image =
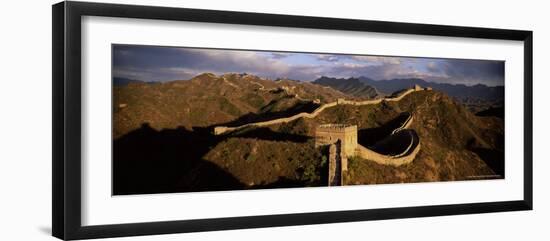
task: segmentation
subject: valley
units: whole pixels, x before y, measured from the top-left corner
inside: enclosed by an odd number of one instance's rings
[[[378,88],[355,79],[350,84],[329,80],[308,82],[284,79],[272,80],[249,74],[230,73],[221,75],[205,73],[186,80],[151,83],[139,81],[124,81],[113,87],[113,177],[115,194],[131,194],[252,189],[326,186],[329,181],[330,146],[316,146],[316,131],[319,126],[332,123],[356,126],[357,144],[383,154],[397,153],[410,134],[391,136],[403,119],[403,113],[409,113],[415,119],[407,123],[407,129],[417,137],[421,146],[410,162],[398,165],[387,165],[355,155],[348,156],[346,171],[341,174],[342,185],[353,185],[468,180],[491,178],[504,178],[504,120],[498,114],[498,103],[479,111],[473,111],[448,93],[434,87],[428,91],[399,92],[414,87],[414,83],[391,93],[380,92]],[[265,125],[251,125],[251,123],[270,123]],[[491,99],[486,100],[498,102],[498,98]],[[287,119],[281,123],[273,120]],[[220,127],[231,128],[218,131]]]

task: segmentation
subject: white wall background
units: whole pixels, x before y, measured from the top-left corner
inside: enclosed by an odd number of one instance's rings
[[[550,181],[550,159],[543,155],[546,149],[544,137],[550,134],[543,126],[550,121],[545,89],[550,89],[550,83],[545,71],[549,63],[546,57],[550,52],[550,27],[547,14],[549,7],[544,1],[485,1],[389,0],[373,2],[345,0],[323,2],[316,0],[303,1],[289,0],[256,1],[236,0],[189,0],[185,1],[167,0],[112,0],[107,2],[165,5],[195,8],[304,15],[457,25],[534,30],[534,202],[535,210],[528,212],[516,212],[363,222],[198,233],[122,238],[115,240],[299,240],[337,240],[344,236],[348,240],[382,239],[393,240],[483,240],[549,240],[548,223],[550,216],[550,189],[546,186]],[[0,204],[0,240],[55,240],[50,236],[51,228],[51,6],[55,1],[34,0],[30,1],[11,1],[3,4],[0,13]]]

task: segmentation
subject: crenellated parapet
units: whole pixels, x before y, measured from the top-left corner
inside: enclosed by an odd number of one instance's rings
[[[353,131],[357,131],[357,127],[356,125],[348,124],[322,124],[317,127],[318,130],[334,131],[339,132]]]
[[[357,134],[358,130],[356,125],[338,124],[324,124],[317,127],[315,131],[315,146],[321,146],[333,144],[340,141],[340,145],[342,150],[343,156],[352,156],[358,144],[357,139]],[[347,169],[347,166],[343,169]]]

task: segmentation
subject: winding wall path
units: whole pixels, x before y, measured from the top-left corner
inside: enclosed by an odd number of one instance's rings
[[[250,123],[239,126],[231,127],[223,126],[219,126],[214,128],[214,134],[218,135],[234,131],[248,127],[262,127],[276,124],[287,123],[296,120],[300,118],[314,118],[320,114],[325,109],[333,107],[337,105],[352,105],[357,106],[378,104],[384,101],[390,102],[394,102],[399,101],[412,92],[424,90],[424,89],[409,89],[396,97],[389,97],[372,100],[358,101],[354,101],[342,99],[338,99],[338,101],[324,104],[319,107],[311,113],[306,112],[302,112],[292,116],[284,118],[280,118],[267,121],[258,122]]]
[[[344,158],[342,155],[342,147],[340,142],[336,142],[338,143],[331,144],[329,147],[329,152],[328,175],[328,186],[341,186],[343,181],[342,178],[343,178],[342,171],[343,173],[342,164],[342,158]]]
[[[411,130],[401,130],[407,132],[410,138],[410,141],[406,149],[402,152],[398,154],[394,155],[385,155],[378,153],[363,146],[358,145],[356,149],[355,155],[364,159],[370,160],[383,165],[387,165],[398,166],[412,162],[420,150],[421,146],[420,141],[416,133]]]
[[[397,127],[393,130],[389,136],[391,138],[397,138],[396,135],[403,133],[405,134],[409,141],[405,149],[400,153],[392,155],[386,155],[378,153],[359,144],[356,145],[354,155],[367,160],[373,161],[379,164],[385,165],[398,166],[412,162],[420,150],[421,147],[419,138],[414,130],[407,129],[411,124],[413,120],[413,115],[409,113],[409,116]],[[342,158],[348,158],[342,155],[341,150],[342,149],[340,140],[337,142],[330,145],[329,150],[328,186],[338,186],[343,185],[343,176],[344,169],[342,166]],[[346,165],[346,171],[347,169],[347,163]]]

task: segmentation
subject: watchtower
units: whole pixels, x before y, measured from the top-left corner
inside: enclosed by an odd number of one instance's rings
[[[317,127],[315,134],[315,146],[321,146],[333,144],[340,140],[342,154],[346,157],[355,155],[355,151],[357,147],[357,126],[348,124],[324,124]]]

